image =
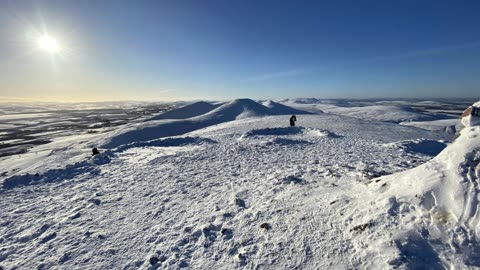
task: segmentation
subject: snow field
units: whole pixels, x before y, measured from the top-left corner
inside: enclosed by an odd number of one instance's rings
[[[374,176],[402,171],[429,160],[431,156],[422,152],[408,151],[386,144],[410,140],[441,140],[446,135],[394,124],[373,122],[330,114],[297,116],[299,127],[288,128],[288,116],[269,116],[258,118],[246,118],[193,131],[184,136],[134,142],[104,151],[101,155],[59,171],[47,170],[38,176],[32,175],[12,180],[15,184],[1,191],[1,234],[0,265],[10,268],[131,269],[232,269],[244,267],[248,269],[365,269],[371,267],[381,269],[388,267],[386,259],[380,260],[382,239],[374,238],[390,234],[390,213],[397,213],[398,199],[366,200],[377,191],[370,188]],[[402,253],[392,247],[388,260],[393,260]],[[159,257],[159,263],[152,268],[148,260],[153,256]],[[383,224],[369,225],[378,215]],[[377,245],[369,239],[376,239]]]

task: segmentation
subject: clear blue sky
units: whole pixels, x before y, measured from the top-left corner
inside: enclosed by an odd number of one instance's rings
[[[227,99],[239,97],[265,98],[304,97],[337,98],[406,97],[480,97],[480,1],[388,1],[319,1],[196,1],[40,1],[5,1],[0,2],[0,99],[65,100],[109,100],[132,99],[149,100],[184,99]],[[46,33],[55,38],[62,48],[60,53],[40,52],[36,43],[37,33]]]

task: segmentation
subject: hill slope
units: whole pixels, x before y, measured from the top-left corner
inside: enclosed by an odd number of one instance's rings
[[[150,121],[154,120],[171,119],[185,119],[197,116],[202,115],[210,111],[211,111],[220,106],[220,105],[216,104],[212,104],[204,101],[200,101],[178,108],[174,109],[158,115],[147,120]]]
[[[270,100],[262,103],[265,106],[271,109],[273,113],[273,114],[280,115],[298,115],[307,114],[311,114],[313,113],[304,111],[296,109],[295,109],[291,107]]]
[[[180,135],[189,132],[210,126],[230,121],[253,117],[257,117],[273,115],[277,115],[281,111],[275,111],[256,102],[250,99],[237,99],[226,103],[204,114],[194,117],[186,119],[174,120],[169,119],[165,120],[150,121],[133,127],[129,126],[118,130],[111,137],[104,140],[102,146],[106,148],[113,148],[123,144],[131,143],[137,141],[146,141],[163,137]],[[174,113],[182,112],[182,107]],[[203,108],[205,104],[200,105]],[[289,108],[285,106],[284,110]],[[286,124],[288,119],[286,119]]]
[[[242,118],[246,115],[261,115],[270,111],[248,101],[236,101],[194,119],[198,121],[244,118],[200,129],[180,137],[161,138],[150,141],[137,140],[63,168],[44,162],[45,172],[8,178],[1,191],[0,202],[1,235],[3,235],[0,264],[7,268],[138,269],[221,269],[244,268],[275,269],[310,269],[347,268],[364,269],[383,252],[361,246],[368,242],[370,247],[379,247],[368,239],[373,233],[354,228],[374,217],[370,210],[388,214],[389,206],[370,207],[367,203],[377,191],[364,184],[373,176],[399,172],[428,160],[432,157],[420,151],[406,151],[396,145],[421,140],[434,142],[444,138],[445,133],[436,133],[396,124],[366,121],[331,114],[305,115],[298,119],[299,127],[289,128],[284,116]],[[156,267],[150,267],[149,259],[155,256],[160,260]],[[371,268],[384,269],[389,266],[382,260]],[[376,232],[389,233],[379,222],[374,228]],[[159,120],[150,123],[169,123],[176,128],[175,121]],[[386,236],[381,241],[392,239]]]

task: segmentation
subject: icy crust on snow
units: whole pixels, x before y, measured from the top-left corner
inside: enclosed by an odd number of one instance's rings
[[[416,168],[377,179],[370,184],[370,199],[365,201],[364,208],[357,206],[358,215],[362,217],[364,224],[368,224],[367,235],[360,237],[355,246],[356,249],[368,247],[363,255],[369,253],[373,256],[367,266],[372,267],[379,263],[386,263],[393,268],[423,269],[466,268],[477,269],[480,265],[480,213],[479,209],[480,149],[480,126],[464,127],[457,139],[432,160]]]
[[[431,156],[435,156],[439,153],[446,147],[446,143],[442,142],[442,141],[422,139],[418,139],[416,140],[409,140],[397,142],[392,143],[384,144],[386,147],[390,147],[399,149],[402,151],[413,153],[417,153]]]
[[[372,220],[376,213],[387,216],[403,211],[399,201],[381,197],[382,186],[370,178],[378,175],[389,174],[413,167],[426,161],[432,157],[383,146],[389,143],[418,139],[439,140],[445,138],[444,134],[388,123],[371,122],[336,115],[322,114],[297,117],[300,132],[288,133],[282,128],[288,125],[288,116],[272,116],[238,120],[208,127],[185,135],[196,139],[167,138],[148,142],[136,141],[129,145],[111,149],[107,164],[92,164],[93,174],[87,169],[66,181],[54,181],[3,189],[0,198],[0,244],[0,265],[8,269],[56,268],[75,269],[232,269],[236,268],[257,269],[382,269],[389,268],[385,260],[376,260],[384,253],[377,243],[384,243],[384,238],[371,241],[378,234],[394,232],[388,222],[376,223]],[[158,264],[151,268],[148,260],[153,257],[158,258]],[[239,140],[242,135],[250,132],[258,135]],[[339,136],[317,136],[328,132]],[[173,148],[174,153],[161,154]]]
[[[139,142],[123,145],[113,150],[108,150],[85,160],[68,165],[64,168],[54,169],[49,169],[43,172],[34,174],[29,173],[16,175],[5,179],[3,182],[3,189],[10,189],[22,186],[50,183],[60,181],[65,181],[81,175],[86,176],[90,174],[98,174],[100,171],[99,166],[107,164],[111,162],[111,159],[117,157],[117,153],[123,152],[133,148],[143,148],[147,147],[154,148],[156,152],[163,152],[158,148],[163,147],[170,148],[168,152],[170,154],[174,154],[180,150],[178,149],[170,149],[173,147],[200,145],[212,143],[216,143],[215,141],[207,138],[193,137],[186,136],[188,137],[182,137],[159,139],[146,142]],[[137,149],[136,151],[141,151]]]

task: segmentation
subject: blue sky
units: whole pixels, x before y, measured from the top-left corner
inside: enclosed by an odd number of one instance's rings
[[[259,1],[21,1],[1,1],[0,7],[0,99],[61,100],[117,100],[228,99],[240,97],[261,98],[309,97],[330,98],[412,98],[479,97],[480,73],[480,1]],[[37,50],[34,33],[45,33],[57,39],[63,50],[58,54],[50,54]]]

